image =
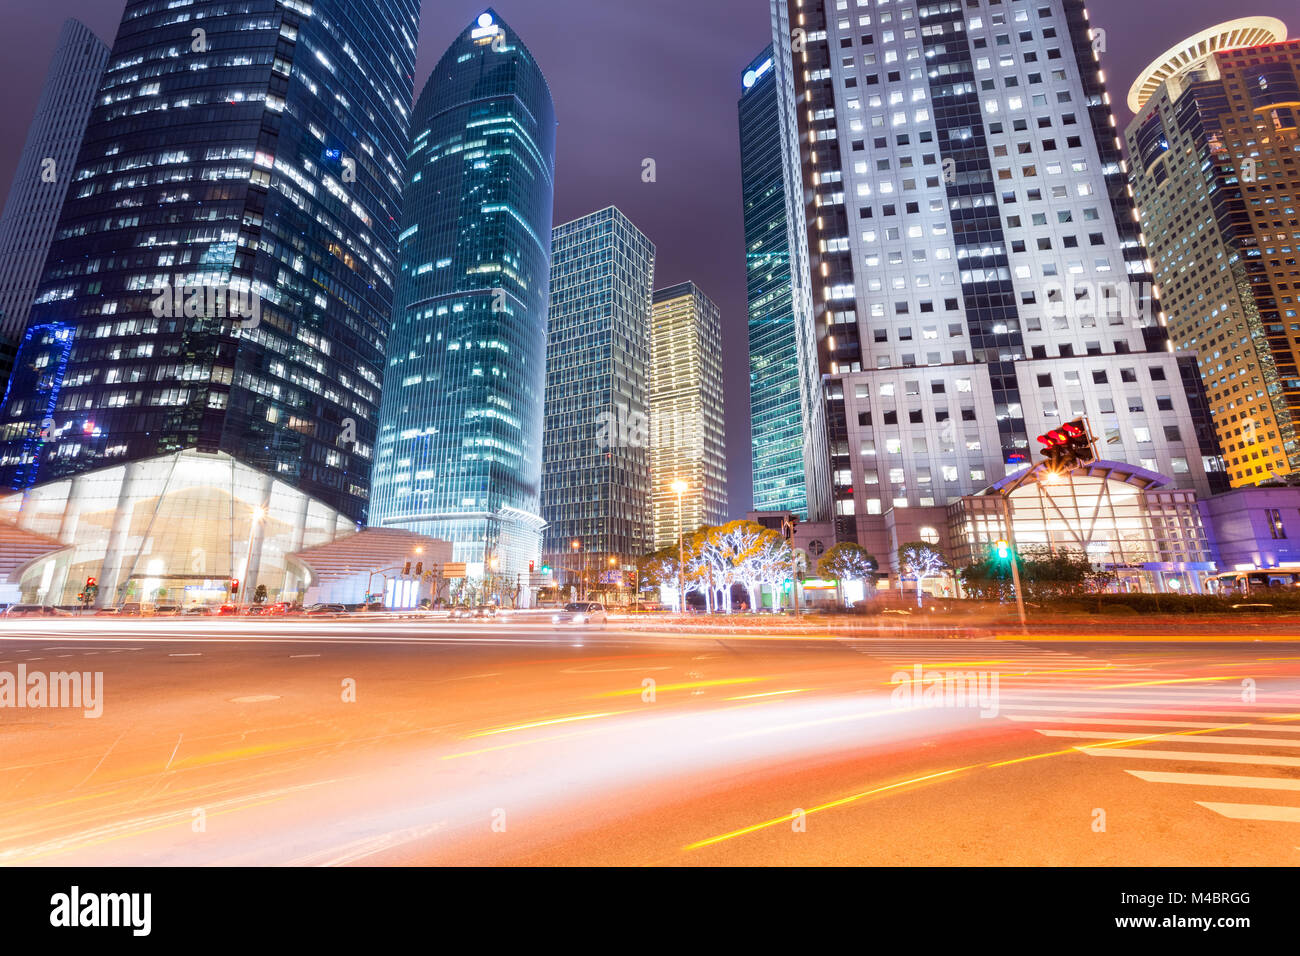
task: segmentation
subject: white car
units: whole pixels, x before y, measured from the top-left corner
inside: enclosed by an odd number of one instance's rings
[[[594,625],[607,625],[607,613],[605,608],[601,603],[587,602],[575,602],[566,604],[564,608],[552,615],[552,623],[559,624],[567,624],[579,626]]]

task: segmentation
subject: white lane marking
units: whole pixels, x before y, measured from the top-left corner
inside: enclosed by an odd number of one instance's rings
[[[1124,771],[1148,782],[1257,789],[1300,790],[1300,780],[1293,779],[1206,773],[1187,773],[1133,770]]]
[[[198,652],[191,653],[169,653],[168,656],[171,657],[193,657],[202,656],[202,654]]]
[[[321,657],[321,654],[299,654],[297,655],[289,655],[289,659],[310,658],[317,658]]]
[[[1018,722],[1049,722],[1086,724],[1129,727],[1157,727],[1170,726],[1203,729],[1224,727],[1231,729],[1241,729],[1288,733],[1300,733],[1300,723],[1282,724],[1269,724],[1238,722],[1232,723],[1166,720],[1154,720],[1111,718],[1099,718],[1043,715],[1005,715],[1005,719]]]
[[[1251,746],[1300,747],[1300,740],[1251,737],[1238,737],[1213,735],[1180,735],[1175,733],[1147,735],[1135,737],[1116,737],[1114,732],[1091,731],[1053,730],[1038,729],[1038,733],[1045,736],[1078,739],[1098,739],[1131,742],[1139,740],[1150,740],[1153,736],[1173,742],[1189,741]]]
[[[251,695],[229,699],[230,702],[243,703],[250,703],[271,701],[280,699],[279,695]]]
[[[671,669],[669,665],[637,667],[600,667],[592,665],[585,665],[577,667],[564,669],[560,673],[575,674],[610,673],[666,670]]]
[[[1293,713],[1274,712],[1183,710],[1142,707],[1129,707],[1121,708],[1106,706],[1085,707],[1081,706],[1053,706],[1033,704],[1016,704],[1003,701],[999,703],[999,709],[1065,711],[1075,713],[1092,713],[1113,714],[1118,712],[1157,716],[1164,715],[1218,717],[1274,717],[1278,718],[1295,717]]]
[[[173,750],[165,766],[164,771],[170,768],[183,738],[183,734],[180,734]]]
[[[1300,767],[1300,757],[1203,752],[1197,751],[1161,751],[1131,748],[1099,748],[1078,746],[1073,749],[1091,756],[1102,756],[1198,762],[1211,762],[1253,764],[1277,766]]]
[[[1199,805],[1227,817],[1235,819],[1295,823],[1300,823],[1300,807],[1225,803],[1214,803],[1202,801],[1194,801]]]

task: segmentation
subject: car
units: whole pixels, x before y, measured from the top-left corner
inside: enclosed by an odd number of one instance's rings
[[[181,610],[180,606],[176,605],[156,605],[153,612],[157,616],[176,616],[180,614]]]
[[[450,616],[453,619],[467,619],[475,616],[475,609],[468,605],[459,605],[451,607]]]
[[[197,604],[185,607],[181,613],[186,616],[207,616],[213,614],[213,608],[207,605]]]
[[[604,626],[607,622],[607,612],[603,604],[592,602],[570,602],[551,616],[552,623],[584,626],[598,624]]]
[[[94,616],[117,616],[120,612],[120,608],[113,606],[106,606],[96,609],[94,612]]]
[[[311,616],[342,614],[347,613],[347,608],[344,604],[324,603],[318,603],[305,607],[304,613]]]
[[[268,606],[266,613],[275,616],[295,615],[303,612],[303,606],[292,602],[278,602]]]
[[[495,605],[480,605],[473,609],[473,618],[483,620],[491,620],[496,618],[500,613],[499,608]]]
[[[237,605],[229,604],[222,604],[216,609],[215,614],[219,616],[234,616],[239,614],[239,609]]]
[[[119,607],[118,613],[123,616],[142,616],[142,606],[138,603],[125,603]]]
[[[245,612],[248,616],[264,616],[270,613],[267,606],[258,604],[255,604],[248,607]]]

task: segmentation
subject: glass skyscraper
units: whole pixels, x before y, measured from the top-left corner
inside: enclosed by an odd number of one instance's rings
[[[776,88],[780,75],[771,44],[744,70],[739,110],[742,186],[744,206],[749,339],[753,506],[756,510],[791,511],[813,521],[825,521],[830,513],[829,478],[825,423],[807,267],[802,187],[797,165],[789,164]]]
[[[1144,70],[1128,93],[1134,117],[1127,130],[1132,183],[1174,342],[1179,349],[1195,354],[1232,485],[1247,486],[1300,471],[1300,322],[1297,301],[1300,285],[1295,252],[1300,239],[1295,204],[1300,195],[1297,125],[1300,118],[1300,40],[1286,41],[1286,25],[1270,17],[1248,17],[1213,26],[1176,45]]]
[[[650,445],[648,378],[655,247],[617,208],[611,207],[557,227],[553,231],[542,479],[542,515],[546,522],[543,557],[556,571],[558,581],[571,583],[586,569],[588,585],[623,574],[622,567],[653,549],[651,524]]]
[[[403,528],[453,541],[455,561],[471,564],[471,575],[490,570],[513,579],[541,554],[540,482],[556,118],[548,85],[534,58],[510,27],[489,9],[455,40],[434,70],[415,107],[403,212],[397,304],[389,340],[375,479],[375,523]]]
[[[0,341],[0,347],[13,346],[25,330],[30,309],[69,184],[88,119],[109,55],[109,48],[79,20],[69,19],[61,29],[47,76],[0,220]]]
[[[202,0],[180,5],[128,0],[92,111],[17,362],[12,386],[0,416],[0,480],[12,487],[71,480],[62,537],[90,534],[89,522],[72,518],[75,503],[97,483],[114,489],[115,519],[73,559],[86,573],[100,576],[102,600],[117,600],[135,574],[173,581],[237,575],[252,587],[262,544],[292,552],[319,513],[323,529],[366,521],[386,333],[391,309],[419,13],[419,0],[281,2]],[[189,500],[195,538],[161,516],[176,495]],[[171,544],[155,553],[164,528]]]
[[[726,480],[725,418],[721,354],[721,320],[719,308],[693,281],[657,290],[653,297],[650,375],[650,462],[653,493],[655,547],[662,548],[676,542],[680,525],[688,534],[705,525],[720,525],[728,520],[728,490]],[[678,496],[672,485],[679,480],[685,482],[680,521]]]

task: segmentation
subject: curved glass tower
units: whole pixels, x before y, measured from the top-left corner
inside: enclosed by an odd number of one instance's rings
[[[453,541],[455,561],[469,564],[471,577],[490,572],[514,581],[539,554],[542,523],[539,504],[556,120],[549,88],[535,60],[508,25],[488,9],[458,37],[433,71],[415,107],[405,189],[396,308],[389,338],[374,479],[374,524],[401,527]]]

